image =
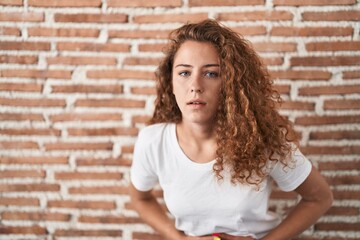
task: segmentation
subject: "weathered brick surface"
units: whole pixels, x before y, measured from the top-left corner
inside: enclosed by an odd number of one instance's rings
[[[334,205],[314,226],[296,239],[353,240],[360,238],[360,111],[360,3],[356,0],[204,0],[135,0],[131,1],[103,0],[0,0],[0,239],[89,239],[163,239],[147,227],[136,214],[129,201],[128,191],[129,173],[136,135],[151,117],[155,90],[154,71],[161,58],[169,32],[183,23],[199,21],[210,17],[220,21],[248,39],[267,65],[276,89],[285,99],[279,110],[293,122],[301,137],[301,149],[320,170],[333,189],[335,200]],[[276,189],[272,194],[271,209],[283,213],[288,212],[296,201],[295,192],[285,193]],[[154,195],[162,199],[162,190],[155,190]]]

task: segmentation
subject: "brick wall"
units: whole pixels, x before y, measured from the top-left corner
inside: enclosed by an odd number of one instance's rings
[[[292,120],[302,136],[302,150],[321,171],[331,185],[335,198],[334,205],[320,221],[307,231],[302,239],[359,239],[360,233],[360,1],[353,0],[151,0],[0,0],[0,235],[0,239],[74,239],[79,237],[109,239],[160,239],[138,217],[130,205],[127,190],[133,145],[138,133],[151,114],[154,100],[154,70],[162,55],[161,51],[169,31],[188,21],[198,21],[209,17],[218,19],[250,40],[267,65],[284,100],[281,112]],[[274,191],[271,204],[274,210],[284,214],[296,201],[294,193],[282,193]],[[161,199],[161,191],[156,192]]]

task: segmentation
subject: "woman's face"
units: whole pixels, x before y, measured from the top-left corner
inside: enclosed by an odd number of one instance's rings
[[[218,53],[215,47],[209,42],[185,41],[179,48],[174,58],[174,63],[172,69],[173,94],[174,94],[179,108],[182,114],[182,121],[203,124],[212,124],[218,108],[220,91],[222,81],[220,77],[220,62]]]

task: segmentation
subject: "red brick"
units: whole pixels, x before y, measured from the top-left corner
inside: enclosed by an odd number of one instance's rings
[[[290,60],[290,65],[293,66],[356,66],[359,61],[360,63],[360,57],[358,56],[328,56],[324,57],[292,57]]]
[[[90,158],[80,158],[76,160],[76,165],[79,166],[123,166],[130,167],[132,162],[131,160],[123,158],[112,158],[100,159],[94,158],[96,159]]]
[[[355,200],[360,200],[360,191],[344,190],[333,190],[334,199],[337,200]]]
[[[356,0],[344,0],[340,1],[336,0],[304,0],[300,1],[294,0],[274,0],[273,2],[274,6],[307,6],[311,5],[320,6],[325,5],[323,6],[336,5],[352,5],[356,3]]]
[[[28,78],[45,79],[49,78],[62,79],[71,79],[72,71],[66,70],[53,70],[45,69],[41,70],[37,69],[3,69],[5,70],[0,70],[0,77],[3,77],[7,78],[11,77],[22,78]]]
[[[121,113],[95,113],[85,112],[83,113],[63,113],[51,115],[50,114],[49,119],[53,122],[76,121],[78,122],[83,121],[81,122],[88,121],[121,121],[123,118]]]
[[[273,86],[276,90],[277,91],[281,94],[288,94],[289,96],[290,92],[290,86],[288,85],[273,85]]]
[[[123,99],[80,99],[75,102],[75,106],[78,107],[91,107],[95,108],[99,107],[118,108],[144,108],[145,106],[145,101],[141,100]]]
[[[299,94],[302,95],[308,96],[319,95],[336,95],[351,94],[360,93],[360,85],[335,85],[331,86],[323,86],[305,87],[299,88]]]
[[[132,121],[130,121],[134,124],[139,123],[146,123],[150,121],[151,117],[152,116],[146,115],[136,115],[132,117]]]
[[[360,131],[354,131],[356,130],[348,131],[344,131],[346,130],[340,131],[342,130],[338,130],[336,131],[324,131],[320,132],[320,131],[310,133],[310,139],[313,140],[335,139],[341,140],[342,139],[360,139]]]
[[[39,147],[37,143],[36,142],[28,141],[0,141],[0,149],[38,149]]]
[[[62,200],[49,200],[47,203],[47,207],[50,208],[63,208],[82,209],[98,209],[111,210],[116,208],[115,202],[109,201],[82,201]]]
[[[74,57],[76,56],[72,56],[70,57],[50,57],[46,58],[48,64],[51,65],[116,65],[118,60],[114,57],[92,57],[88,56],[84,57],[80,56]]]
[[[9,234],[28,235],[28,234],[33,235],[44,235],[48,234],[47,229],[43,227],[37,225],[29,226],[10,226],[0,225],[0,234],[8,235]]]
[[[319,162],[318,164],[318,168],[322,171],[331,170],[329,171],[346,170],[360,170],[360,162],[355,160],[353,161],[343,161],[329,162],[331,161],[323,162]]]
[[[339,175],[341,176],[326,177],[327,182],[332,186],[337,185],[355,185],[360,184],[360,176],[358,175]]]
[[[356,10],[344,10],[342,11],[334,11],[314,12],[306,12],[302,13],[302,20],[305,21],[359,21],[360,19],[360,11]]]
[[[130,91],[131,91],[132,94],[149,95],[155,95],[156,93],[156,88],[154,87],[132,87]]]
[[[189,5],[190,7],[207,6],[230,6],[249,5],[263,5],[265,4],[264,0],[209,0],[205,1],[199,0],[189,0]]]
[[[88,172],[90,171],[83,172],[77,171],[75,172],[56,172],[54,173],[56,181],[57,180],[106,180],[119,180],[123,177],[121,173],[117,172]]]
[[[124,60],[124,65],[151,65],[155,66],[159,65],[159,64],[161,60],[160,58],[136,57],[126,57]]]
[[[356,223],[350,223],[342,222],[336,221],[338,222],[334,222],[320,223],[315,224],[315,230],[322,231],[360,231],[360,224]]]
[[[252,44],[255,50],[261,52],[292,52],[296,51],[297,47],[297,44],[292,42],[253,42]]]
[[[21,32],[19,28],[13,27],[8,27],[0,26],[0,35],[17,36],[21,36]]]
[[[85,143],[77,142],[57,142],[53,143],[46,143],[44,144],[46,151],[63,150],[83,151],[86,150],[112,150],[113,146],[113,144],[109,142],[83,142]]]
[[[3,121],[44,121],[42,114],[28,113],[20,114],[22,113],[1,113],[0,116],[0,120]]]
[[[12,99],[4,98],[0,98],[0,105],[14,106],[31,107],[65,107],[66,103],[65,100],[61,99],[24,99],[18,98]]]
[[[353,79],[360,78],[360,70],[358,71],[347,71],[343,72],[343,79]]]
[[[52,129],[33,128],[32,128],[2,128],[4,129],[0,129],[0,134],[7,135],[29,135],[48,136],[59,136],[61,135],[61,131],[60,130]]]
[[[2,170],[0,173],[0,179],[9,178],[45,178],[46,174],[44,170]]]
[[[133,21],[135,23],[159,23],[176,22],[183,23],[198,22],[202,20],[204,20],[208,18],[208,14],[206,13],[185,13],[181,14],[158,14],[144,15],[140,15],[134,16]]]
[[[53,192],[58,191],[60,190],[60,186],[57,184],[49,184],[41,183],[37,184],[33,183],[31,184],[0,184],[0,192]]]
[[[350,99],[348,100],[325,100],[324,103],[324,109],[327,110],[337,110],[356,109],[360,109],[360,99]]]
[[[355,115],[337,116],[333,116],[329,115],[331,116],[313,116],[297,117],[295,120],[295,124],[298,125],[304,125],[308,126],[315,125],[320,125],[339,124],[340,124],[360,123],[360,115]]]
[[[139,71],[133,70],[90,70],[86,73],[88,78],[93,78],[97,79],[101,78],[102,79],[131,79],[150,80],[154,80],[155,76],[154,72],[148,71],[143,71],[137,70]]]
[[[358,51],[360,48],[360,41],[344,41],[340,42],[314,42],[306,43],[306,50],[309,51]]]
[[[125,154],[126,153],[133,153],[134,150],[134,146],[132,145],[126,146],[128,145],[123,145],[121,148],[121,152]]]
[[[289,11],[253,11],[251,12],[235,12],[223,13],[219,13],[217,19],[221,21],[281,21],[292,20],[293,18],[293,14]]]
[[[51,212],[15,212],[5,211],[7,212],[2,212],[1,215],[2,219],[7,220],[20,220],[41,221],[60,221],[65,222],[70,220],[72,215],[68,214]]]
[[[178,7],[182,6],[182,1],[180,0],[169,0],[165,1],[161,0],[154,0],[150,1],[146,0],[137,0],[127,1],[111,0],[107,0],[107,3],[108,7]]]
[[[100,136],[104,135],[109,136],[122,136],[120,135],[129,136],[137,136],[138,134],[138,130],[137,128],[129,127],[115,127],[113,128],[68,128],[68,134],[71,136]]]
[[[86,223],[90,223],[109,224],[132,224],[143,223],[143,221],[139,218],[135,217],[111,216],[113,215],[101,216],[93,216],[84,215],[80,216],[78,221],[81,222]]]
[[[52,1],[44,0],[29,0],[28,3],[29,6],[38,7],[57,7],[55,8],[64,7],[101,7],[102,2],[100,1],[102,0],[75,0],[77,1],[69,0],[50,0]]]
[[[99,36],[100,32],[101,31],[97,29],[73,28],[60,28],[40,27],[31,27],[33,28],[28,28],[28,35],[31,36],[53,37],[93,37],[95,38]]]
[[[153,43],[148,44],[144,43],[146,44],[139,44],[138,49],[140,50],[138,51],[145,52],[162,52],[164,50],[165,44],[159,43],[161,44],[151,44]]]
[[[23,0],[0,0],[0,5],[8,5],[15,6],[19,6],[23,5]]]
[[[163,240],[163,237],[160,235],[155,233],[151,233],[141,232],[134,231],[132,235],[132,239],[137,240],[150,240],[148,239],[155,240]]]
[[[55,157],[51,156],[47,157],[46,156],[32,157],[9,157],[4,156],[0,157],[0,163],[3,164],[7,164],[12,165],[14,164],[19,165],[17,164],[35,165],[64,164],[68,164],[68,158],[66,157]]]
[[[295,36],[298,37],[319,36],[352,36],[354,29],[351,27],[281,27],[283,26],[277,27],[276,26],[271,29],[270,35],[275,36],[287,36],[291,37]]]
[[[51,87],[53,93],[107,93],[118,94],[123,93],[123,86],[121,85],[56,85]]]
[[[128,21],[128,16],[125,14],[112,14],[84,13],[70,14],[66,14],[56,13],[55,15],[54,13],[54,18],[55,22],[59,22],[86,23],[124,23]]]
[[[270,71],[270,74],[272,78],[277,79],[296,80],[329,80],[331,77],[331,73],[327,71],[310,70],[306,71],[298,70],[287,70],[285,71]]]
[[[353,71],[344,71],[343,74],[343,80],[350,80],[355,78],[359,78],[360,74],[360,71],[356,71],[357,70]]]
[[[0,55],[0,63],[17,64],[28,64],[26,65],[33,64],[37,64],[38,62],[38,57],[36,56],[12,55]]]
[[[138,29],[140,30],[109,30],[108,34],[109,38],[121,38],[140,39],[167,39],[169,35],[170,31],[171,30],[144,30]]]
[[[40,206],[40,202],[38,198],[12,197],[0,197],[0,205],[5,206]]]
[[[281,109],[298,110],[303,110],[314,111],[315,109],[315,103],[311,102],[297,101],[284,101],[280,106]]]
[[[54,236],[59,237],[69,237],[73,236],[78,237],[82,237],[86,236],[90,237],[100,237],[98,236],[105,237],[121,237],[122,235],[122,231],[120,230],[115,230],[103,229],[105,230],[99,229],[94,230],[88,229],[81,230],[77,229],[65,229],[67,230],[61,229],[56,229],[54,233]]]
[[[44,20],[44,13],[32,12],[3,12],[1,13],[0,14],[0,23],[1,21],[18,22],[43,22]]]
[[[355,146],[357,145],[353,146],[310,146],[302,147],[301,149],[304,154],[315,155],[340,155],[359,154],[360,152],[360,146]]]
[[[263,35],[265,35],[267,32],[266,28],[264,26],[260,26],[246,27],[241,26],[237,27],[232,27],[231,29],[239,34],[240,34],[244,36]]]
[[[69,193],[72,194],[79,194],[83,195],[84,194],[99,194],[103,195],[106,194],[123,195],[128,194],[128,187],[122,186],[102,186],[90,187],[86,187],[82,186],[84,187],[70,187],[69,189]]]
[[[57,45],[57,50],[62,51],[80,51],[101,52],[129,52],[130,50],[130,46],[129,44],[121,43],[94,43],[74,42],[58,42]]]
[[[27,42],[21,41],[23,42],[17,41],[1,41],[0,44],[0,50],[5,50],[9,51],[10,50],[35,51],[46,51],[50,50],[50,43],[46,42],[35,42],[25,41]]]
[[[282,65],[284,62],[284,58],[280,57],[262,57],[262,61],[266,66],[273,65]]]
[[[121,85],[55,85],[51,87],[53,93],[105,93],[118,94],[123,93],[123,86]]]
[[[25,92],[36,92],[41,93],[44,85],[32,83],[0,83],[0,91],[7,91],[12,92],[16,91]]]
[[[326,213],[326,215],[336,215],[351,216],[355,216],[360,214],[360,212],[358,208],[354,207],[340,207],[332,206]]]

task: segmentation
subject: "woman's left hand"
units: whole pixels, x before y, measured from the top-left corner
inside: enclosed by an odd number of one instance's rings
[[[254,238],[249,236],[234,236],[223,233],[220,233],[219,236],[221,239],[222,240],[254,240]]]

